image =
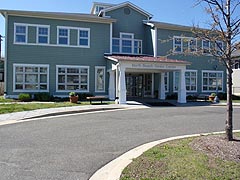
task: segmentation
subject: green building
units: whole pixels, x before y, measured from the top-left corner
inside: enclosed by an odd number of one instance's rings
[[[129,2],[118,4],[94,3],[90,14],[45,12],[8,10],[0,10],[1,14],[5,17],[6,27],[5,64],[5,92],[7,97],[17,97],[19,93],[29,93],[48,92],[52,95],[62,97],[73,91],[79,93],[89,93],[106,96],[113,100],[117,97],[120,104],[125,104],[128,97],[143,97],[154,98],[165,99],[166,95],[176,93],[178,94],[178,102],[185,103],[187,95],[209,94],[213,92],[226,92],[226,71],[210,53],[210,48],[216,45],[211,42],[195,38],[190,27],[154,21],[150,20],[154,16],[139,7]],[[194,55],[199,49],[203,50],[201,55]]]

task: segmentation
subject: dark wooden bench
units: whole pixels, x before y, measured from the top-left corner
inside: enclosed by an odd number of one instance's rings
[[[92,101],[101,101],[101,105],[102,103],[102,101],[108,99],[104,96],[92,96],[90,97],[86,97],[86,99],[90,101],[90,104],[92,104]]]

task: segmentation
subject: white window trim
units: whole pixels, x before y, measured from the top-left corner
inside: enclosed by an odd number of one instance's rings
[[[217,92],[215,91],[219,92],[223,92],[224,83],[223,79],[224,73],[223,71],[216,71],[212,70],[214,71],[208,70],[202,70],[202,92]],[[222,73],[222,90],[203,90],[203,73]]]
[[[75,90],[73,91],[81,93],[84,92],[89,92],[89,84],[90,86],[89,82],[90,76],[89,78],[90,74],[90,70],[89,66],[83,66],[67,65],[56,65],[56,92],[64,92],[68,93],[72,91],[70,90],[58,90],[58,68],[84,68],[88,69],[87,86],[87,90]]]
[[[59,26],[57,26],[57,45],[60,46],[69,46],[70,44],[70,31],[69,27]],[[61,29],[66,29],[68,33],[67,38],[67,44],[59,44],[59,38],[62,36],[59,36],[59,30]]]
[[[78,28],[78,39],[77,43],[78,41],[78,46],[84,48],[90,48],[90,28]],[[88,38],[85,39],[88,39],[88,45],[87,46],[83,45],[80,45],[80,32],[81,30],[86,31],[88,31]]]
[[[196,90],[186,90],[186,92],[197,92],[198,88],[198,70],[187,70],[184,72],[191,72],[189,73],[194,72],[196,73]],[[186,79],[186,76],[185,77]],[[191,85],[190,84],[190,86],[191,86]]]
[[[119,52],[115,52],[113,53],[126,54],[139,55],[143,54],[142,53],[143,44],[141,39],[134,39],[134,33],[128,33],[120,32],[120,37],[118,38],[113,37],[112,40],[115,39],[119,40]],[[122,52],[122,46],[123,48],[122,44],[122,40],[129,40],[130,42],[130,39],[132,44],[131,49],[131,53],[126,53]],[[139,41],[141,44],[141,50],[140,48],[141,53],[134,53],[134,46],[135,48],[134,43],[135,41]],[[132,37],[133,38],[122,38],[123,35],[128,35]],[[110,44],[112,45],[112,43]],[[112,46],[110,47],[112,48]]]
[[[13,66],[13,92],[49,92],[49,65],[47,64],[18,64],[14,63]],[[14,68],[19,66],[24,67],[46,67],[47,69],[47,89],[45,90],[24,90],[26,89],[21,90],[17,90],[16,87],[16,80],[15,82],[16,78],[15,80],[16,68]],[[40,80],[41,79],[37,80],[40,81]]]
[[[36,36],[36,43],[39,44],[46,45],[50,43],[50,26],[48,25],[37,25],[36,28],[37,29]],[[48,38],[48,42],[46,43],[40,43],[39,40],[39,28],[47,28],[48,30],[48,35],[46,37]]]
[[[29,24],[19,23],[14,23],[14,44],[27,44],[28,42],[28,28]],[[26,30],[25,37],[26,35],[25,40],[27,41],[23,42],[16,42],[16,34],[17,36],[16,31],[16,27],[18,26],[25,26],[26,28]]]
[[[204,40],[203,38],[202,43],[202,48],[203,54],[210,54],[210,49],[212,48],[210,48],[211,46],[210,47],[211,44],[209,40]],[[204,41],[208,41],[208,48],[206,48],[208,49],[204,48]],[[208,50],[209,52],[209,53],[204,53],[204,50]]]
[[[187,37],[177,36],[173,36],[173,52],[176,53],[182,53],[183,51],[183,44],[182,39]],[[181,51],[176,51],[175,48],[175,39],[181,39]]]
[[[105,83],[106,79],[106,67],[104,66],[95,66],[95,92],[105,92],[105,88],[106,82]],[[102,90],[97,90],[97,70],[99,69],[103,69],[104,73],[104,84],[103,82],[104,86],[104,89]]]
[[[192,91],[193,90],[186,90],[186,92],[197,92],[198,86],[198,82],[197,84],[198,78],[198,73],[197,72],[199,71],[195,70],[188,69],[184,72],[196,72],[196,90]],[[174,71],[173,74],[173,92],[178,92],[178,90],[175,90],[176,81],[174,80],[176,80],[175,75],[176,77],[175,73],[178,72],[180,73],[180,71]],[[185,75],[185,79],[186,81],[186,77]]]
[[[188,49],[190,53],[198,52],[197,51],[197,38],[193,38],[189,37],[188,40]],[[190,47],[191,47],[190,43],[192,39],[193,40],[195,41],[195,45],[193,46],[195,46],[195,50],[193,51],[192,52]]]
[[[168,88],[164,90],[166,91],[164,92],[168,93],[169,91],[169,79],[170,75],[169,77],[169,72],[165,72],[164,78],[167,77],[167,84],[164,84],[167,86],[164,86]]]

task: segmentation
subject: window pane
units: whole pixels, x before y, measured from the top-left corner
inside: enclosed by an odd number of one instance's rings
[[[59,40],[59,44],[68,44],[68,38],[62,37],[60,37]]]
[[[39,35],[48,35],[48,28],[39,27],[38,31]]]
[[[24,35],[16,35],[16,42],[26,42],[26,36]]]
[[[25,34],[26,32],[26,26],[22,26],[18,25],[17,27],[16,25],[16,33],[20,33]]]
[[[41,43],[48,43],[48,37],[43,36],[39,36],[38,38],[38,42]]]
[[[47,75],[45,74],[41,74],[40,77],[40,83],[47,83]]]
[[[59,29],[59,36],[68,36],[68,29]]]
[[[23,84],[16,84],[15,89],[18,90],[22,90],[23,88]]]
[[[38,75],[34,74],[27,74],[25,77],[25,82],[28,83],[37,83],[38,81]]]
[[[23,82],[23,75],[21,75],[17,74],[16,77],[16,82]]]
[[[88,31],[80,30],[80,37],[88,37]]]
[[[86,46],[88,46],[88,39],[80,39],[79,45]]]

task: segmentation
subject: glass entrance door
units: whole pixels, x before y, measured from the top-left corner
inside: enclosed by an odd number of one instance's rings
[[[126,74],[126,80],[127,96],[130,97],[143,97],[143,74]]]

